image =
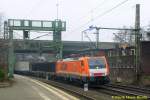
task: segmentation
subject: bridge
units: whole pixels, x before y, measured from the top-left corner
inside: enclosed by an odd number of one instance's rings
[[[13,41],[15,56],[16,54],[16,61],[21,61],[19,60],[23,61],[21,60],[29,61],[31,57],[32,56],[33,56],[35,61],[37,61],[38,57],[43,56],[47,59],[45,60],[49,60],[55,56],[56,56],[55,49],[53,47],[53,41],[51,40],[22,40],[14,39]],[[95,49],[95,42],[79,41],[62,41],[63,45],[63,54],[64,56],[67,55],[74,53],[78,51],[88,50],[93,49]],[[111,49],[116,47],[117,43],[109,42],[99,42],[99,48],[105,50],[103,49],[107,50],[105,49]],[[6,40],[2,40],[1,38],[1,43],[3,43],[7,45],[8,43],[8,41]],[[30,57],[27,57],[28,56]]]
[[[51,40],[24,40],[26,41],[20,40],[14,40],[14,49],[15,53],[35,53],[33,52],[49,53],[54,52],[53,45],[53,41]],[[75,51],[78,51],[88,49],[95,49],[95,42],[91,42],[79,41],[63,41],[63,52],[66,53],[71,53]],[[111,49],[116,47],[114,46],[118,43],[106,42],[102,42],[100,43],[99,44],[99,48],[102,49]]]

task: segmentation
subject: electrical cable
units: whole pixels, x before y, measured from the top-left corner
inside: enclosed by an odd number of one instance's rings
[[[102,2],[95,7],[93,8],[89,11],[83,16],[79,18],[72,22],[76,22],[84,18],[90,13],[96,9],[103,6],[105,4],[107,0],[103,0]]]
[[[92,47],[94,44],[95,49],[96,47],[96,46],[92,41],[91,39],[86,32],[84,32],[86,36],[89,40],[90,42],[90,46],[88,47]]]
[[[43,35],[39,36],[38,36],[30,40],[34,40],[40,38],[44,36],[51,35],[50,33],[46,34]]]
[[[18,35],[16,36],[18,37],[13,36],[17,39],[17,37],[24,38],[22,37],[24,36],[22,36],[18,33],[14,31],[15,35],[16,34]]]
[[[119,7],[128,1],[130,0],[125,0],[121,2],[113,7],[114,8],[109,9],[106,11],[100,14],[93,19],[93,21],[100,18],[101,17],[102,17],[107,14],[114,10],[115,9]],[[78,29],[79,29],[90,23],[92,21],[89,21],[87,22],[79,27],[78,27],[70,32],[71,33],[77,30]]]
[[[107,1],[108,0],[103,0],[102,2],[97,5],[97,6],[93,8],[89,11],[85,14],[87,15],[82,16],[79,18],[73,21],[73,23],[78,21],[84,18],[90,13],[92,12],[90,11],[93,11],[98,8],[103,6]],[[66,35],[65,36],[65,37],[69,35],[68,34]],[[93,21],[92,18],[91,20]]]
[[[112,8],[108,10],[97,16],[96,16],[94,20],[99,18],[100,17],[101,17],[109,13],[115,9],[119,7],[128,1],[130,0],[125,0],[121,2]]]
[[[29,11],[26,16],[28,16],[33,13],[34,9],[38,7],[42,4],[43,0],[39,0]]]

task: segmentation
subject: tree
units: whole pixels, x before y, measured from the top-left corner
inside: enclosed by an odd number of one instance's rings
[[[146,31],[147,39],[149,42],[150,40],[150,22]]]
[[[149,25],[142,27],[140,31],[142,37],[141,38],[142,41],[150,41],[150,22]]]
[[[133,44],[135,40],[134,31],[132,30],[121,30],[116,33],[114,33],[114,38],[112,39],[116,42],[118,42],[122,44],[127,43],[125,44],[133,45]],[[123,28],[128,28],[125,26],[123,26]],[[130,29],[133,29],[131,26]]]

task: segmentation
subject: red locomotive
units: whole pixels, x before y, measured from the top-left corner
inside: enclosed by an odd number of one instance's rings
[[[102,56],[100,57],[84,57],[74,58],[66,59],[58,61],[57,60],[56,67],[56,75],[57,77],[61,77],[71,80],[77,80],[81,82],[92,82],[100,84],[104,84],[109,82],[109,76],[108,78],[109,72],[109,66],[105,57],[106,56]]]

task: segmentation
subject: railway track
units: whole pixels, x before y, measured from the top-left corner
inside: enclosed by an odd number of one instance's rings
[[[148,89],[137,87],[123,85],[119,85],[107,84],[109,85],[99,86],[97,87],[100,88],[96,91],[102,92],[113,96],[123,96],[135,98],[142,98],[140,99],[138,100],[143,100],[141,99],[145,100],[149,100],[150,98],[150,90]]]
[[[33,78],[43,82],[49,84],[53,86],[61,89],[78,97],[82,100],[111,100],[113,96],[117,96],[124,97],[122,96],[126,97],[126,99],[135,97],[135,98],[139,97],[138,98],[142,97],[143,98],[137,100],[150,100],[150,90],[148,89],[138,87],[122,85],[117,85],[111,84],[100,86],[93,87],[89,87],[89,90],[88,91],[84,91],[84,89],[80,86],[75,85],[72,83],[71,82],[66,84],[66,82],[59,82],[51,80],[48,80],[39,78],[31,77]],[[124,98],[120,99],[121,100]]]
[[[128,90],[135,91],[146,94],[150,94],[150,89],[141,87],[133,86],[129,85],[131,86],[125,85],[121,85],[111,84],[109,84],[104,86],[113,87],[114,87],[122,89],[124,89],[124,88]]]

